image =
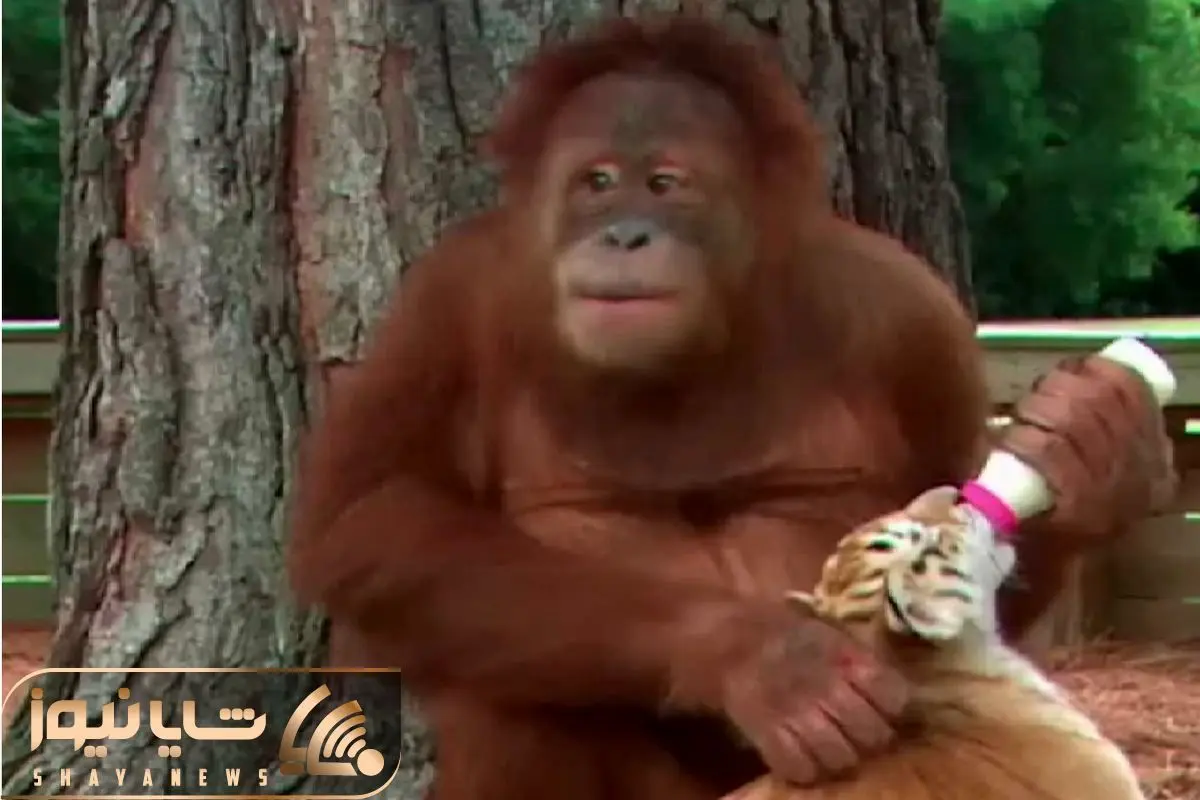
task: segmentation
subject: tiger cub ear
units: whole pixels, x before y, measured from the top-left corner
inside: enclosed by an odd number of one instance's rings
[[[923,493],[911,501],[904,510],[904,514],[915,519],[931,518],[940,520],[950,518],[951,510],[957,504],[959,497],[959,490],[953,486],[939,486]]]

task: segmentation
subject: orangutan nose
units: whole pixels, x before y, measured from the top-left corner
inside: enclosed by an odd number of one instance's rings
[[[639,249],[648,245],[658,231],[658,227],[653,221],[635,218],[622,220],[611,224],[603,231],[602,238],[603,243],[610,247],[631,251]]]

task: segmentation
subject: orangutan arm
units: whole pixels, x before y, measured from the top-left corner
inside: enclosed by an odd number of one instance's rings
[[[975,339],[974,326],[950,290],[921,261],[907,254],[879,257],[893,242],[876,242],[871,249],[875,262],[871,271],[880,296],[892,298],[887,314],[877,316],[878,365],[891,378],[891,397],[912,452],[911,474],[919,490],[942,484],[959,485],[976,476],[994,446],[1009,448],[1048,477],[1056,493],[1054,510],[1024,523],[1018,533],[1018,556],[1016,577],[1002,588],[999,610],[1002,629],[1013,639],[1022,636],[1046,611],[1064,587],[1070,565],[1093,542],[1100,542],[1171,495],[1175,482],[1159,411],[1150,405],[1149,394],[1129,376],[1097,360],[1066,359],[1018,405],[1016,415],[1033,421],[994,435],[985,426],[991,407],[985,380],[983,353]]]
[[[1065,358],[1015,405],[1012,422],[999,443],[1038,470],[1054,493],[1054,508],[1023,526],[1020,555],[1024,559],[1021,580],[1003,620],[1013,632],[1036,620],[1053,600],[1073,559],[1121,534],[1142,517],[1163,509],[1177,491],[1178,479],[1161,411],[1149,388],[1131,372],[1103,358],[1092,356]]]
[[[483,316],[470,299],[473,275],[463,274],[472,264],[495,264],[500,249],[486,219],[451,234],[407,274],[366,358],[332,387],[325,411],[305,445],[289,546],[290,579],[301,600],[323,604],[336,625],[351,625],[370,643],[371,657],[429,684],[449,683],[501,701],[582,704],[605,701],[656,706],[667,695],[676,663],[698,660],[698,646],[717,635],[711,628],[734,608],[732,598],[719,590],[674,584],[545,547],[517,530],[499,513],[474,497],[455,458],[456,424],[472,400],[475,366],[470,332]]]
[[[985,380],[983,351],[976,340],[973,323],[948,285],[934,275],[931,268],[892,239],[869,233],[856,237],[840,236],[843,249],[852,242],[854,249],[841,257],[842,264],[857,265],[862,283],[873,283],[872,292],[882,299],[878,308],[861,314],[872,318],[863,321],[864,341],[874,343],[862,358],[871,358],[884,382],[885,395],[899,421],[911,455],[906,470],[909,491],[915,494],[937,485],[961,485],[977,475],[998,437],[987,429],[986,421],[992,409]],[[1024,525],[1020,532],[1017,579],[1003,589],[1000,610],[1003,627],[1010,636],[1020,636],[1039,618],[1061,589],[1073,554],[1068,537],[1061,536],[1064,520],[1040,517]]]

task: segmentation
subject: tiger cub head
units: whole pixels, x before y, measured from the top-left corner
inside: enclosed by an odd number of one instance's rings
[[[846,535],[823,566],[821,578],[812,593],[792,593],[789,598],[867,640],[917,640],[935,644],[953,641],[972,628],[987,634],[996,633],[995,592],[1013,569],[1016,555],[1011,544],[995,539],[990,529],[957,505],[958,493],[953,487],[938,487],[919,496],[905,508],[870,521]]]

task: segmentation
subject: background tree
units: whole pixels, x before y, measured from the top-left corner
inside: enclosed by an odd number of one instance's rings
[[[3,205],[4,277],[3,318],[50,319],[56,317],[55,272],[60,193],[58,92],[61,43],[61,25],[57,5],[39,0],[7,0],[3,5],[3,162],[4,180]]]
[[[321,622],[292,608],[283,580],[280,547],[296,440],[340,364],[355,360],[395,279],[446,223],[487,203],[494,183],[475,158],[475,146],[514,67],[547,38],[557,37],[617,5],[583,0],[317,3],[303,6],[281,0],[66,1],[63,108],[64,181],[60,279],[64,341],[53,448],[51,547],[59,598],[51,664],[75,666],[304,665],[322,658]],[[966,288],[965,237],[947,164],[942,104],[934,53],[936,15],[919,0],[848,0],[805,3],[777,0],[753,3],[688,2],[774,41],[829,132],[832,187],[842,209],[902,236]],[[21,752],[29,724],[24,710],[6,740],[6,794],[30,792],[30,767],[79,765],[80,755],[47,742],[33,759]],[[118,676],[53,676],[58,688],[99,704],[114,698]],[[420,739],[393,794],[414,797],[428,778],[428,741]],[[151,742],[136,738],[110,750],[104,766],[141,768],[152,754]],[[180,692],[177,683],[148,687],[169,701]],[[625,12],[676,3],[622,4]],[[155,678],[137,674],[135,692]]]
[[[955,176],[962,190],[972,236],[978,302],[985,317],[1055,317],[1118,314],[1193,313],[1200,305],[1179,302],[1182,296],[1200,300],[1200,278],[1183,275],[1186,254],[1163,260],[1163,252],[1179,253],[1200,244],[1200,220],[1186,200],[1200,176],[1200,20],[1193,0],[948,0],[942,52],[950,100],[950,136]],[[1191,268],[1200,268],[1193,250]]]

